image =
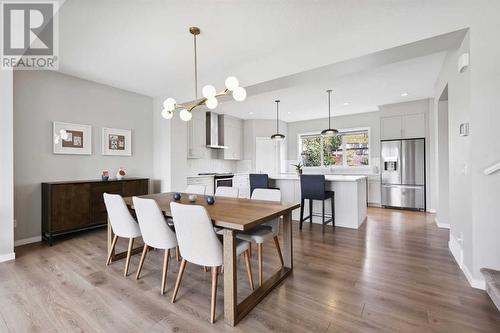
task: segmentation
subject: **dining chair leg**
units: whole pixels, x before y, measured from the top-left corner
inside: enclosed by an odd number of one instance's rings
[[[278,236],[274,236],[274,240],[277,251],[278,252],[281,264],[281,266],[284,266],[284,262],[283,257],[279,243],[279,241]]]
[[[140,276],[146,256],[146,255],[148,251],[149,246],[145,244],[144,243],[143,251],[140,260],[136,275],[136,280],[138,280]]]
[[[106,264],[107,266],[111,263],[112,255],[114,251],[114,249],[116,245],[118,237],[117,235],[114,235],[112,242],[112,243],[108,256]]]
[[[250,256],[249,250],[248,250],[244,252],[245,261],[248,277],[251,290],[254,290],[254,285],[252,273],[251,267]]]
[[[184,259],[182,259],[179,269],[179,270],[176,282],[174,289],[171,302],[174,303],[179,289],[182,278],[185,268],[186,264],[186,260]]]
[[[332,226],[335,227],[335,194],[334,192],[331,198],[331,207],[332,215],[331,213],[332,217]]]
[[[164,257],[163,270],[162,279],[161,290],[161,294],[162,296],[165,292],[165,288],[167,284],[167,275],[170,257],[170,249],[166,249],[165,252]]]
[[[176,246],[176,259],[178,263],[180,260],[181,260],[179,246]]]
[[[250,241],[249,246],[249,250],[248,248],[249,254],[249,256],[252,257],[252,244]]]
[[[130,238],[127,252],[126,262],[124,272],[124,274],[125,278],[128,274],[129,267],[131,254],[132,249],[134,240],[134,238]]]
[[[207,266],[203,266],[204,272],[208,272],[209,270]]]
[[[213,324],[215,320],[216,306],[217,289],[218,277],[218,267],[213,267],[211,268],[212,272],[212,279],[211,308],[211,315],[210,322]]]
[[[262,258],[263,246],[262,242],[257,244],[258,248],[258,259],[259,277],[259,286],[262,286],[263,280],[262,263],[263,265]]]

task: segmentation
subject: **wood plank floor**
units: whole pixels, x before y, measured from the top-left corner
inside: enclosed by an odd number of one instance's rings
[[[421,213],[370,208],[368,220],[360,230],[328,227],[324,236],[319,225],[306,225],[301,233],[294,223],[294,273],[233,329],[223,322],[222,277],[219,281],[216,324],[209,324],[210,304],[210,274],[195,266],[188,264],[176,304],[169,303],[179,264],[174,260],[169,270],[166,295],[160,296],[162,251],[152,251],[146,260],[141,280],[134,280],[139,256],[132,258],[130,277],[122,277],[124,262],[119,261],[106,268],[106,230],[98,230],[59,241],[52,247],[42,244],[33,244],[16,248],[16,262],[0,263],[0,332],[282,332],[500,332],[500,314],[484,292],[471,288],[448,250],[448,232],[435,226],[432,215]],[[272,241],[264,246],[265,277],[278,267],[279,261]],[[243,259],[238,261],[238,280],[241,297],[249,293]],[[257,282],[256,248],[254,245],[252,268]],[[126,241],[121,240],[118,245],[125,250]]]

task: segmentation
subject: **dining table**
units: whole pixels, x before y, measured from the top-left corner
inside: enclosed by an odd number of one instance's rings
[[[181,193],[180,200],[174,200],[174,192],[138,196],[142,198],[147,198],[155,200],[165,216],[172,218],[170,207],[171,201],[191,205],[200,205],[206,208],[214,226],[222,228],[223,239],[224,275],[224,320],[229,326],[234,326],[243,318],[261,301],[286,278],[293,272],[292,221],[292,211],[300,207],[300,203],[288,203],[238,198],[216,197],[213,204],[207,204],[207,195],[197,195],[195,202],[189,201],[189,193]],[[236,236],[239,232],[245,232],[276,218],[282,218],[282,243],[283,265],[258,287],[253,290],[245,299],[238,303],[237,293]],[[114,235],[108,219],[108,251],[111,251],[111,242]],[[134,210],[132,197],[123,198],[130,211]],[[125,253],[112,253],[112,261],[124,257]],[[137,253],[141,250],[137,248],[132,253]]]

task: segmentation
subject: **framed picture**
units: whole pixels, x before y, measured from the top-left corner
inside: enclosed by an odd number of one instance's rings
[[[53,154],[65,154],[88,155],[92,155],[92,126],[59,122],[53,122]]]
[[[106,128],[102,128],[102,155],[121,156],[132,156],[132,134],[131,130],[120,129]]]

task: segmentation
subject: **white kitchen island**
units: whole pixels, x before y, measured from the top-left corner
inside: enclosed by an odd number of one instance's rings
[[[367,213],[367,177],[355,175],[325,175],[326,185],[326,190],[335,191],[335,226],[342,227],[357,229],[363,224],[366,219]],[[271,187],[280,188],[282,195],[282,201],[289,203],[295,203],[300,202],[301,198],[300,181],[298,176],[290,174],[279,174],[281,175],[270,176]],[[321,201],[314,200],[313,213],[321,215]],[[300,208],[293,211],[292,219],[296,220],[300,220]],[[309,216],[309,207],[308,200],[305,200],[304,217]],[[331,213],[330,204],[329,200],[325,202],[326,215]],[[313,216],[313,223],[321,223],[321,217]],[[307,228],[308,219],[303,226]]]

